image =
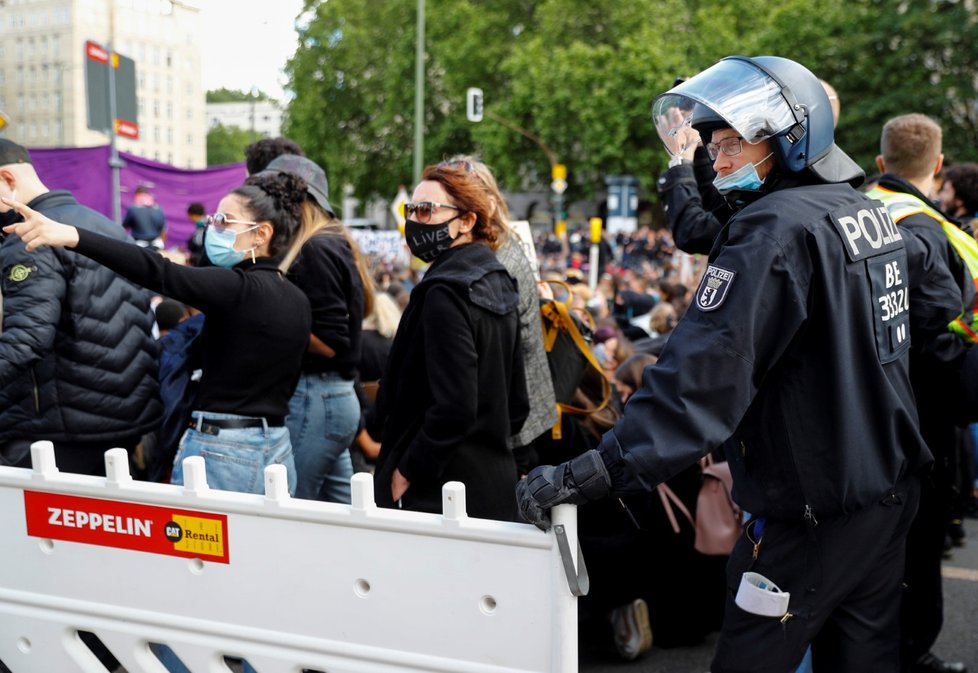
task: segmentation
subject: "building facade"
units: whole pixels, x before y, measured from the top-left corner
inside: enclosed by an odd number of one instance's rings
[[[249,130],[262,137],[277,137],[281,135],[282,111],[278,103],[274,101],[251,101],[247,102],[206,103],[207,124],[209,129],[219,125],[226,127],[235,127],[245,130]]]
[[[106,46],[111,43],[117,52],[135,60],[139,139],[117,138],[118,149],[185,169],[206,167],[206,132],[205,101],[199,47],[202,31],[196,6],[169,0],[0,0],[0,109],[11,121],[0,135],[29,147],[80,147],[107,144],[108,134],[87,128],[86,75],[86,41]]]

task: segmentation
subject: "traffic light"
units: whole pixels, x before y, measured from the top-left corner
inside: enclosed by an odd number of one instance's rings
[[[467,88],[467,105],[466,109],[467,119],[471,122],[480,122],[483,117],[483,92],[481,88],[473,87]]]

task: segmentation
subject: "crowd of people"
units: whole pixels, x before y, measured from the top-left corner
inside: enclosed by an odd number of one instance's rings
[[[776,57],[730,57],[656,98],[652,116],[672,161],[658,185],[667,226],[603,235],[593,285],[587,237],[543,233],[527,241],[510,226],[506,202],[488,165],[463,154],[427,167],[405,207],[404,243],[418,264],[390,267],[365,256],[330,204],[327,174],[288,138],[260,139],[245,152],[249,178],[223,197],[212,215],[198,202],[187,208],[195,229],[181,262],[159,254],[166,231],[149,189],[140,190],[122,228],[41,181],[25,148],[0,138],[0,204],[3,329],[0,335],[0,465],[29,466],[29,443],[49,439],[61,470],[104,475],[103,451],[122,445],[142,478],[181,484],[183,459],[203,455],[211,487],[259,494],[266,465],[283,464],[295,497],[349,504],[352,473],[373,472],[379,506],[439,513],[444,482],[463,481],[470,516],[549,526],[549,508],[563,502],[579,504],[580,539],[592,573],[592,591],[582,602],[584,624],[628,660],[657,645],[690,644],[721,628],[713,671],[964,671],[931,652],[942,622],[941,559],[965,541],[961,518],[975,509],[978,390],[972,382],[978,333],[978,251],[971,219],[978,215],[978,164],[944,165],[939,124],[922,114],[900,115],[882,127],[878,175],[870,179],[834,142],[839,97],[800,64]],[[745,531],[728,556],[696,552],[694,518],[704,457],[728,462]],[[587,349],[570,385],[541,318],[541,306],[556,301],[567,309]],[[758,577],[784,599],[777,613],[757,606],[748,577]],[[170,670],[182,670],[166,651],[158,653]]]

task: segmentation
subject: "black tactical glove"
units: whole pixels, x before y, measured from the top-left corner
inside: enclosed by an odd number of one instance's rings
[[[598,451],[591,450],[568,462],[555,466],[539,466],[530,471],[525,478],[517,484],[516,495],[520,512],[525,520],[546,531],[551,525],[549,509],[555,505],[564,503],[579,504],[604,497],[611,491],[611,479]]]

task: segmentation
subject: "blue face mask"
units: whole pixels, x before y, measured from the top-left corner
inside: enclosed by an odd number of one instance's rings
[[[247,251],[241,251],[235,250],[234,246],[237,235],[254,230],[258,226],[253,226],[241,232],[235,232],[229,229],[218,231],[213,227],[206,229],[204,246],[207,257],[216,267],[231,268],[241,262],[245,257]],[[252,254],[255,248],[251,248]]]
[[[712,183],[719,193],[723,195],[735,190],[751,190],[756,191],[762,186],[763,181],[759,176],[757,172],[756,167],[772,156],[773,152],[756,163],[748,163],[727,176],[717,176]]]

